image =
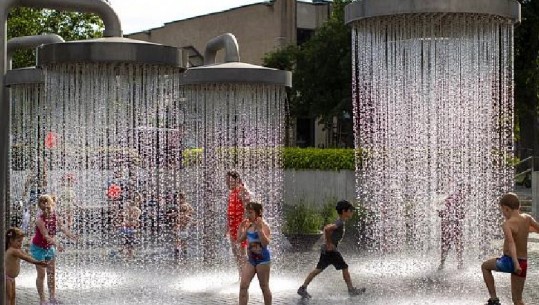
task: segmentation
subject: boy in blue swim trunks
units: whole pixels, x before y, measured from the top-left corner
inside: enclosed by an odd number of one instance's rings
[[[344,280],[345,280],[350,295],[355,296],[364,293],[366,288],[358,288],[354,287],[348,270],[348,266],[337,248],[338,244],[343,238],[345,231],[345,221],[351,218],[355,209],[351,203],[345,200],[337,201],[336,209],[339,215],[339,217],[334,223],[326,225],[324,228],[325,243],[322,247],[319,261],[316,267],[306,278],[303,285],[298,289],[297,293],[304,298],[310,298],[311,296],[307,291],[307,287],[313,279],[330,265],[334,266],[336,270],[342,270]]]
[[[502,228],[504,235],[503,255],[498,258],[493,258],[486,261],[482,264],[482,271],[484,280],[490,295],[487,305],[499,305],[500,302],[496,294],[494,279],[492,274],[492,270],[511,274],[511,284],[512,300],[515,305],[524,305],[522,298],[522,294],[526,278],[527,264],[527,244],[529,232],[539,232],[539,223],[531,216],[520,212],[520,203],[516,194],[512,193],[507,193],[500,199],[500,209],[505,219]]]

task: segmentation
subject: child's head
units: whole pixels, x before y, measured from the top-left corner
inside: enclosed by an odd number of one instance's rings
[[[504,195],[503,195],[500,200],[499,202],[502,213],[505,217],[508,217],[512,211],[517,210],[517,212],[520,208],[520,202],[517,195],[514,193],[508,193]]]
[[[22,241],[24,237],[24,232],[18,228],[13,227],[13,228],[8,229],[6,233],[6,250],[10,247],[19,248],[23,247],[22,246]]]
[[[337,202],[336,207],[337,213],[342,216],[345,216],[346,218],[350,218],[352,215],[355,208],[351,203],[345,200],[342,200]]]
[[[254,219],[258,217],[262,217],[263,209],[262,204],[255,202],[249,202],[246,206],[246,212],[250,215],[248,215],[250,219],[252,218]]]
[[[226,183],[230,190],[236,187],[242,183],[241,178],[239,173],[235,171],[228,171],[226,175]]]
[[[136,191],[135,193],[134,191],[133,200],[134,201],[139,204],[142,202],[142,195],[138,192]]]
[[[177,202],[180,203],[185,202],[185,193],[183,192],[179,192],[177,195]]]
[[[48,215],[51,211],[53,207],[54,203],[54,202],[53,198],[49,195],[41,195],[38,200],[38,206],[41,211],[46,215]]]
[[[63,180],[64,185],[69,187],[73,186],[73,185],[75,181],[75,177],[73,173],[66,173],[62,178],[62,182]]]

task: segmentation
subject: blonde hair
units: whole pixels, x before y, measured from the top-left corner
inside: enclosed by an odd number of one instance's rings
[[[52,205],[51,206],[55,205],[55,202],[52,196],[45,194],[46,195],[41,195],[38,200],[38,204],[47,203],[47,202]]]

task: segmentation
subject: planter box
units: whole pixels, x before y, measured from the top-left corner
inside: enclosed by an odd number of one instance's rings
[[[304,252],[311,251],[313,247],[322,237],[322,233],[308,234],[303,234],[299,233],[297,234],[293,234],[283,233],[288,240],[291,246],[291,251],[296,252]]]

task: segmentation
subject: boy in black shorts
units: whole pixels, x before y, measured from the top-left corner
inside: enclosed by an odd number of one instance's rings
[[[339,215],[339,217],[334,223],[326,225],[324,228],[324,232],[325,242],[321,249],[320,259],[316,267],[306,278],[303,285],[298,289],[297,293],[304,298],[310,298],[311,296],[307,291],[307,287],[311,281],[327,267],[330,265],[334,266],[336,270],[342,270],[344,279],[347,285],[349,294],[355,296],[364,293],[366,288],[357,288],[353,286],[349,272],[348,267],[341,254],[336,247],[343,237],[345,232],[345,221],[351,218],[355,209],[352,204],[342,199],[341,201],[337,202],[336,209]]]

